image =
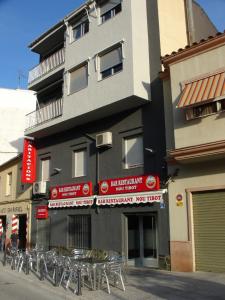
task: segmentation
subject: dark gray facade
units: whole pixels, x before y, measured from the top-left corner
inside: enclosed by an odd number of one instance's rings
[[[56,186],[91,181],[93,185],[94,194],[98,194],[98,181],[106,179],[148,174],[159,174],[162,183],[165,179],[166,175],[164,145],[164,131],[162,117],[162,111],[156,114],[152,108],[153,102],[143,107],[131,110],[127,112],[115,115],[81,127],[76,127],[70,130],[43,139],[37,140],[36,144],[38,151],[37,162],[38,167],[40,159],[47,157],[51,157],[50,168],[50,186]],[[80,215],[89,215],[91,219],[91,239],[90,244],[91,248],[106,249],[116,250],[126,255],[127,249],[126,243],[127,241],[126,233],[127,229],[125,225],[126,219],[129,215],[149,215],[154,214],[157,224],[157,255],[164,256],[169,254],[169,238],[168,211],[167,202],[165,208],[161,209],[159,203],[149,204],[117,205],[108,207],[92,205],[92,207],[56,208],[49,209],[49,220],[46,224],[46,233],[48,230],[48,242],[50,247],[69,247],[68,236],[69,216]],[[123,138],[138,134],[143,134],[143,139],[144,163],[143,167],[128,169],[124,169],[123,156]],[[87,176],[80,178],[72,178],[72,151],[86,147],[88,155],[87,163],[88,165],[88,171]],[[113,136],[113,144],[111,148],[98,150],[95,145],[95,141],[90,138],[103,131],[111,131]],[[33,244],[37,243],[37,221],[35,217],[36,206],[45,204],[48,205],[48,196],[44,199],[39,197],[34,200],[33,211],[33,225],[32,230]],[[63,170],[58,174],[54,174],[54,168],[59,168]],[[144,148],[150,148],[154,149],[154,154],[150,153]],[[160,100],[158,104],[160,107]]]

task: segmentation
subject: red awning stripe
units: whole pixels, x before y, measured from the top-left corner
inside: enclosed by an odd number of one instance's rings
[[[216,99],[217,98],[225,96],[225,71],[221,71],[220,73],[217,73],[204,78],[195,80],[191,82],[185,84],[184,88],[177,106],[178,108],[185,107],[193,105],[197,105],[199,103],[212,101]]]

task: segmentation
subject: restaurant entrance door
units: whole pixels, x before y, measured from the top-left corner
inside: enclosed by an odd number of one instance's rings
[[[157,219],[156,214],[145,214],[141,215],[134,214],[136,215],[126,215],[127,231],[126,229],[127,235],[127,247],[128,265],[154,267],[158,267],[158,253],[157,230]]]

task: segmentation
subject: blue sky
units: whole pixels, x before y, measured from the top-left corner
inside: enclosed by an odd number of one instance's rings
[[[0,34],[1,38],[0,57],[0,88],[26,88],[28,71],[38,63],[38,56],[30,51],[27,46],[31,42],[83,2],[85,0],[40,0],[36,1],[32,0],[0,0]],[[220,32],[225,29],[225,0],[196,0],[206,11]]]

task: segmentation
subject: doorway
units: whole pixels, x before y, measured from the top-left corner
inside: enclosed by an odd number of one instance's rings
[[[26,249],[27,237],[26,238],[27,234],[27,215],[18,215],[19,221],[19,232],[18,230],[19,237],[19,247],[17,248],[22,249]]]
[[[128,265],[154,267],[158,267],[158,253],[157,230],[157,221],[156,214],[146,214],[140,215],[134,214],[136,215],[127,215],[127,249]]]

